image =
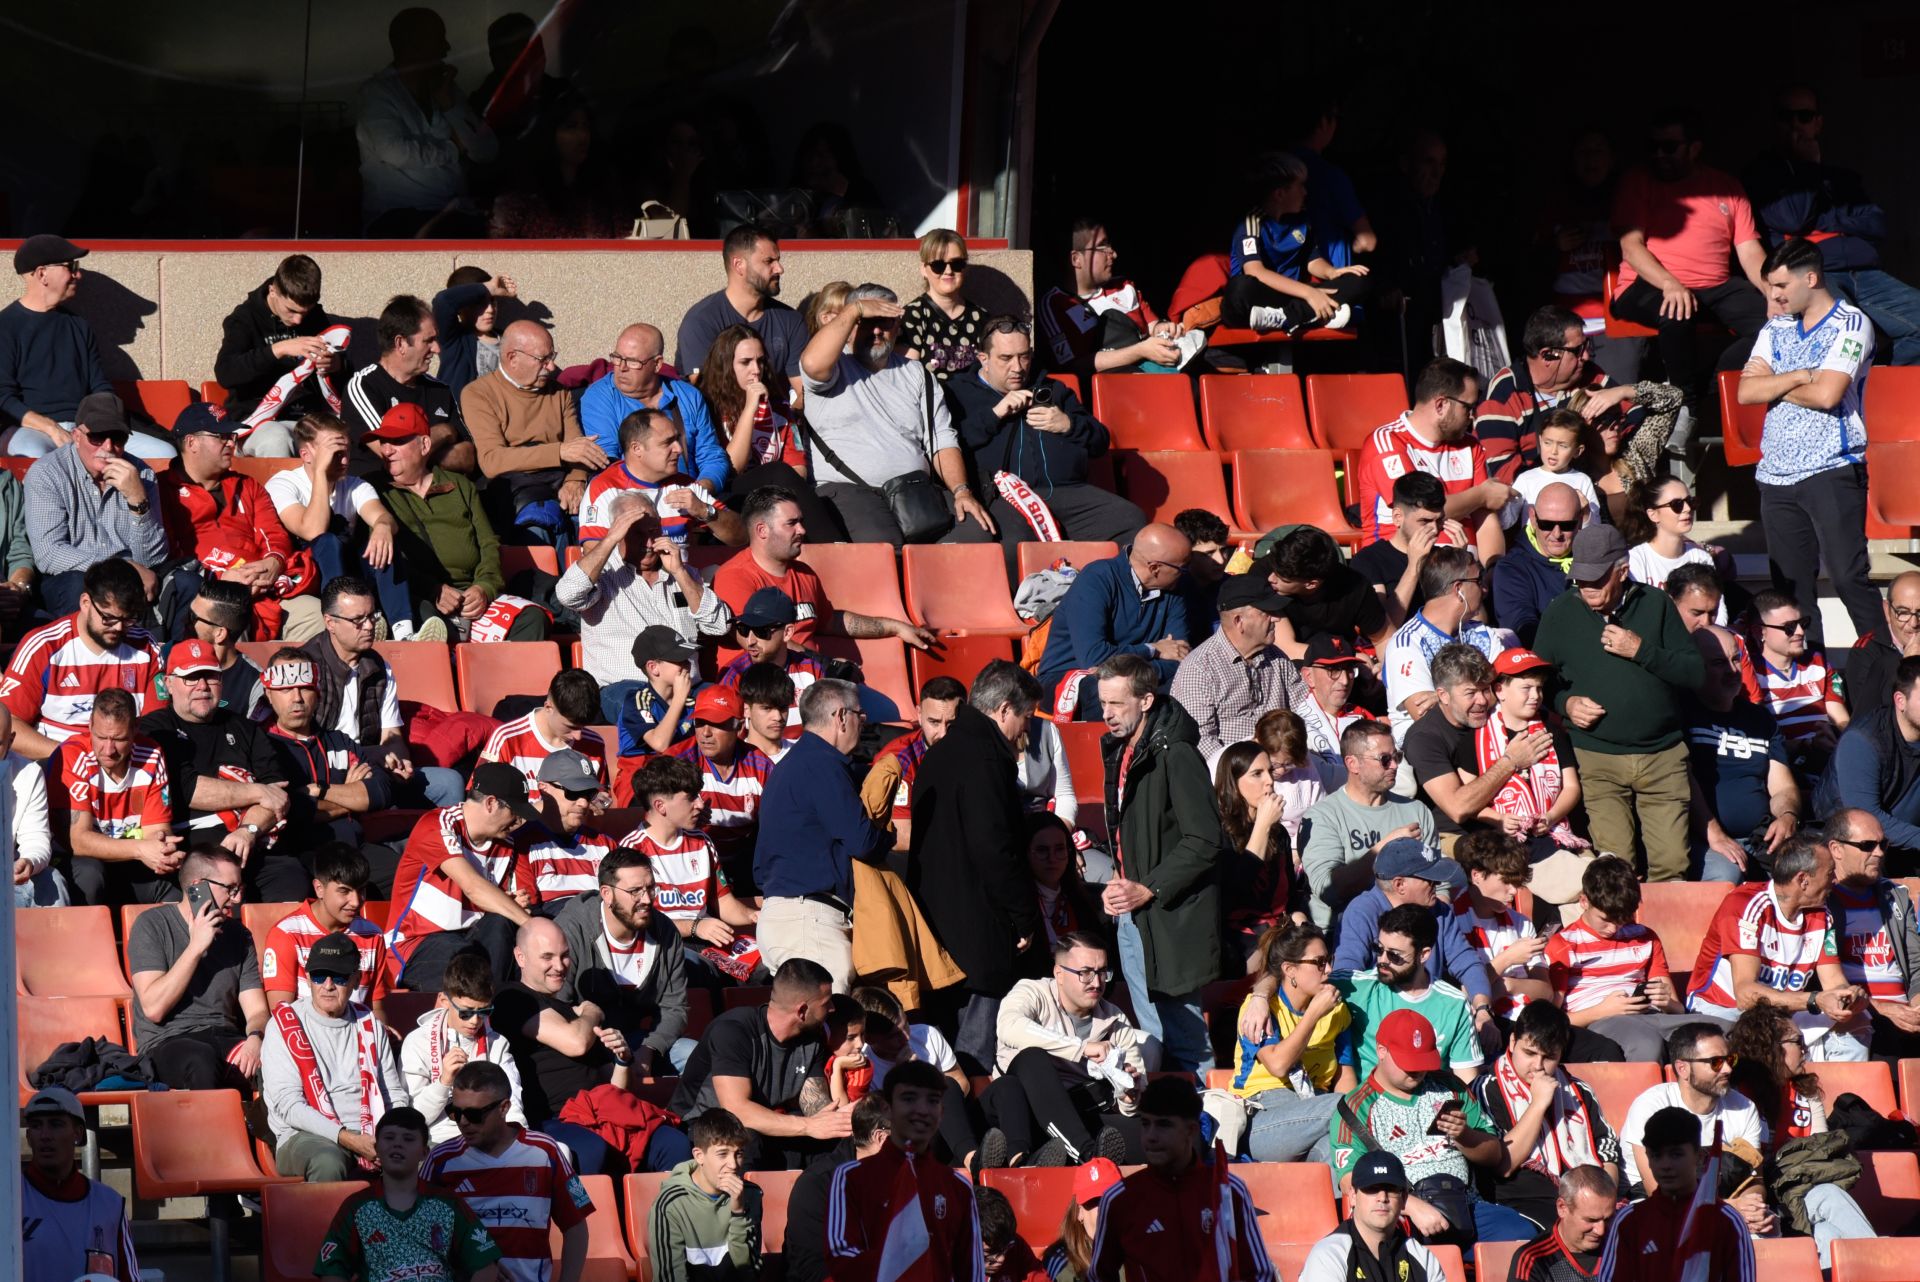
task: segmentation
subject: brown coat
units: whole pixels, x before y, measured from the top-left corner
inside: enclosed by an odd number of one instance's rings
[[[920,912],[901,877],[855,859],[853,866],[855,892],[853,908],[852,969],[859,982],[883,983],[909,1012],[922,1006],[927,992],[959,984],[966,974],[953,962]]]

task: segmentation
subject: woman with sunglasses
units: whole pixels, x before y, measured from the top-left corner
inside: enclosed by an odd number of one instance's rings
[[[1722,549],[1708,547],[1687,537],[1695,524],[1695,501],[1685,481],[1670,476],[1652,478],[1634,483],[1628,490],[1627,509],[1620,528],[1629,545],[1628,574],[1632,580],[1663,591],[1668,575],[1682,564],[1697,563],[1714,567],[1724,582],[1734,582],[1732,561]],[[1713,621],[1724,626],[1728,620],[1724,599]]]
[[[943,384],[952,374],[976,368],[987,318],[985,311],[964,297],[964,282],[969,263],[966,244],[956,231],[937,228],[924,236],[920,244],[921,272],[926,288],[922,295],[905,305],[899,339],[905,356],[923,362]]]
[[[1284,921],[1263,934],[1254,955],[1262,973],[1278,982],[1269,1003],[1270,1025],[1259,1042],[1241,1035],[1235,1054],[1232,1091],[1245,1101],[1251,1114],[1245,1148],[1254,1161],[1328,1161],[1330,1154],[1330,1121],[1338,1101],[1358,1084],[1357,1062],[1349,1031],[1352,1016],[1330,977],[1333,950],[1325,934],[1312,923]]]

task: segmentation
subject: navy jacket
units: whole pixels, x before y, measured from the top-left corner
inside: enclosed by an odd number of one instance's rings
[[[1055,407],[1067,414],[1073,424],[1066,433],[1042,432],[1027,426],[1024,413],[1000,419],[992,412],[1003,395],[986,382],[975,369],[950,378],[945,387],[951,415],[976,484],[989,493],[995,473],[1005,470],[1024,479],[1044,499],[1058,486],[1085,484],[1090,459],[1107,453],[1109,432],[1064,385],[1048,379]]]
[[[1523,529],[1512,543],[1507,554],[1496,561],[1491,570],[1491,597],[1495,623],[1515,631],[1522,645],[1530,647],[1541,616],[1548,605],[1571,586],[1571,579],[1536,549]]]
[[[1142,601],[1124,550],[1119,556],[1091,563],[1082,569],[1051,617],[1051,624],[1038,675],[1044,691],[1051,692],[1071,669],[1094,666],[1116,654],[1135,654],[1151,660],[1162,683],[1170,682],[1178,662],[1156,658],[1150,646],[1164,637],[1186,638],[1189,634],[1186,599],[1176,588],[1163,590],[1155,598]]]
[[[812,731],[802,735],[770,772],[763,790],[753,875],[764,897],[799,898],[811,894],[830,894],[851,906],[853,895],[852,860],[879,863],[892,845],[892,832],[870,821],[853,779],[849,759]]]
[[[1883,705],[1855,718],[1839,740],[1826,772],[1814,793],[1815,814],[1829,814],[1841,807],[1859,808],[1870,813],[1881,822],[1889,846],[1920,852],[1920,746],[1907,744],[1896,729],[1894,708]]]
[[[460,325],[459,313],[467,308],[481,306],[492,296],[483,282],[442,289],[431,302],[440,345],[440,353],[436,373],[437,379],[448,387],[457,403],[464,387],[478,376],[476,352],[480,339],[473,327]]]

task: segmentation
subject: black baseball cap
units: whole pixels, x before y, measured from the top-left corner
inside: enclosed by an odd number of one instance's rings
[[[658,661],[691,664],[697,654],[696,648],[685,641],[675,629],[662,625],[651,625],[642,629],[634,640],[631,653],[635,664],[641,666],[650,661]]]
[[[75,422],[86,429],[90,437],[118,436],[125,438],[131,429],[124,405],[120,398],[112,392],[94,392],[82,398],[75,410]]]
[[[502,762],[488,762],[480,765],[474,770],[469,791],[478,797],[492,797],[502,802],[517,817],[528,823],[541,822],[541,815],[528,799],[528,785],[524,775],[512,766]]]
[[[59,235],[40,234],[29,237],[16,249],[13,260],[16,275],[25,275],[43,266],[71,262],[86,256],[89,251],[73,244]]]
[[[1403,1191],[1409,1190],[1409,1184],[1403,1163],[1395,1154],[1384,1150],[1373,1150],[1362,1155],[1351,1172],[1351,1186],[1358,1191],[1385,1187]]]
[[[792,598],[778,587],[763,587],[752,593],[736,620],[738,626],[748,628],[790,625],[798,621],[797,608]]]
[[[1218,595],[1218,609],[1222,612],[1247,606],[1257,606],[1272,616],[1284,614],[1289,609],[1289,599],[1273,591],[1266,575],[1254,573],[1227,576],[1222,580]]]
[[[322,937],[311,946],[304,966],[309,975],[319,972],[341,975],[357,980],[360,969],[360,950],[346,933],[337,931]]]

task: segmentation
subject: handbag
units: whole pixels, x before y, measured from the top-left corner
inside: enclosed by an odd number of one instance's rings
[[[635,219],[629,239],[644,240],[681,240],[689,238],[688,220],[657,200],[646,200],[640,207],[640,216]]]
[[[907,543],[931,542],[948,532],[954,525],[954,518],[944,491],[926,471],[913,471],[893,478],[878,487]],[[797,423],[811,450],[816,448],[828,464],[855,484],[868,489],[877,488],[862,479],[842,461],[827,443],[816,435],[802,417]],[[923,364],[920,368],[926,384],[924,450],[930,463],[934,452],[933,433],[934,397],[939,394],[931,374]]]

